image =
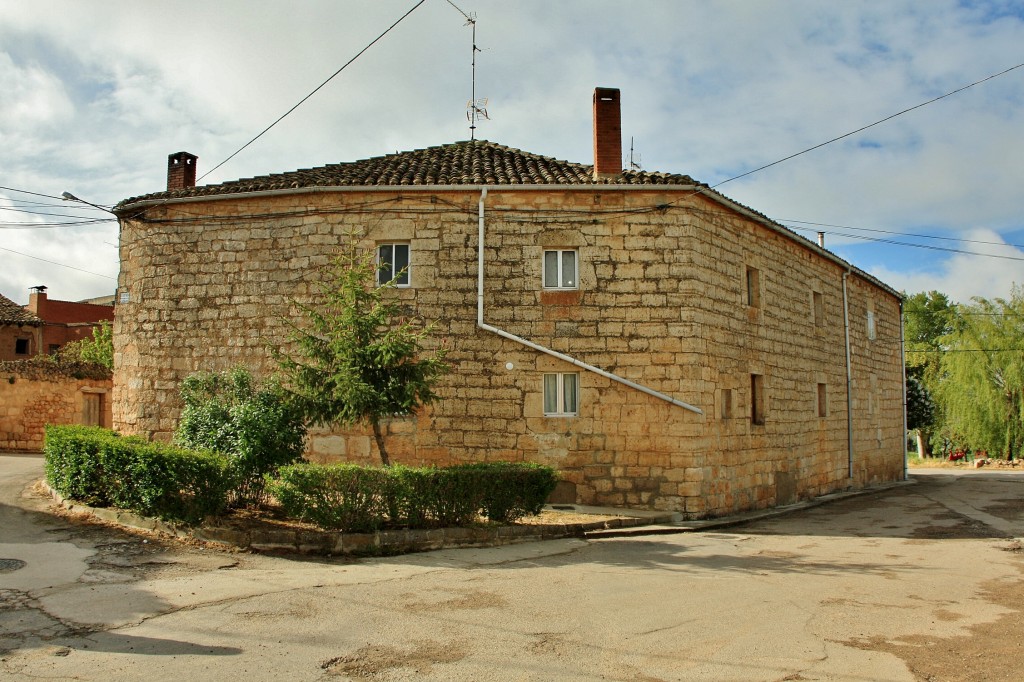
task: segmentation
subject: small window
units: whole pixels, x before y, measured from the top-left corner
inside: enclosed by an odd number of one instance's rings
[[[15,340],[15,355],[28,355],[30,351],[30,339],[26,338],[19,338]]]
[[[813,316],[814,326],[819,327],[824,326],[824,307],[823,294],[819,292],[813,292],[812,298]]]
[[[760,274],[758,270],[751,267],[746,267],[746,302],[748,306],[756,308],[760,307]]]
[[[553,373],[544,375],[543,380],[544,402],[544,416],[575,416],[578,412],[578,373]]]
[[[382,285],[394,279],[397,286],[402,287],[410,287],[410,245],[402,243],[379,244],[377,254],[378,276],[378,285]]]
[[[544,250],[543,277],[543,287],[550,289],[578,289],[578,284],[577,266],[578,262],[577,252],[573,250]]]
[[[765,420],[764,384],[762,375],[751,374],[751,422],[756,425],[765,425]]]
[[[817,383],[817,411],[818,417],[823,418],[827,417],[827,389],[825,383]]]
[[[721,393],[721,417],[724,419],[731,419],[733,415],[733,398],[731,389],[723,389]]]
[[[876,322],[874,310],[869,309],[867,312],[867,333],[869,340],[875,340],[877,336]]]

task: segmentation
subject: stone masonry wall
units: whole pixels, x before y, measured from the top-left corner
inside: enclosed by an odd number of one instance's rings
[[[112,383],[110,378],[76,378],[63,371],[59,367],[37,362],[20,361],[16,362],[0,362],[0,450],[41,451],[44,444],[45,426],[49,424],[84,424],[88,413],[86,401],[98,402],[101,426],[111,427],[112,421],[110,394]]]
[[[115,319],[115,428],[167,440],[178,423],[177,383],[192,370],[223,370],[239,362],[264,375],[275,370],[267,348],[286,344],[286,319],[301,320],[294,302],[312,302],[322,265],[351,237],[367,250],[387,241],[411,244],[410,287],[395,292],[415,314],[435,323],[435,343],[446,342],[454,369],[440,387],[441,401],[412,418],[389,423],[389,448],[395,461],[414,464],[490,460],[531,460],[561,468],[566,494],[579,502],[652,507],[702,516],[780,504],[846,487],[899,478],[903,467],[902,380],[898,299],[854,273],[847,277],[853,351],[853,476],[848,453],[842,269],[808,248],[708,199],[681,191],[512,190],[491,187],[485,203],[485,322],[701,408],[700,415],[477,328],[477,191],[323,192],[167,204],[147,210],[146,220],[123,221],[120,291],[129,293]],[[368,432],[313,433],[308,454],[314,460],[377,461]],[[544,417],[542,383],[545,372],[579,372],[579,415]],[[541,274],[544,249],[578,249],[579,290],[543,291]],[[752,375],[758,375],[764,408],[764,425],[751,421]],[[757,301],[748,304],[747,270],[755,270]],[[867,311],[872,310],[876,339],[868,340]]]

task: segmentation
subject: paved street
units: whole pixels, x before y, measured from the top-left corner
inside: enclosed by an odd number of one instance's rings
[[[503,548],[456,550],[360,561],[259,556],[180,544],[51,516],[45,499],[24,490],[43,474],[40,458],[0,456],[0,631],[0,677],[6,680],[410,680],[1017,680],[1024,665],[1024,552],[1016,538],[1024,537],[1024,475],[1017,470],[914,471],[918,483],[745,525],[700,533],[544,542]]]

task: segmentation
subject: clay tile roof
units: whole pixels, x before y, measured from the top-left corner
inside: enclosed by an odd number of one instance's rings
[[[42,324],[42,320],[26,309],[0,294],[0,324],[16,324],[23,325],[38,326]]]
[[[684,175],[638,171],[626,171],[615,177],[594,179],[593,166],[554,159],[482,140],[472,140],[355,161],[274,174],[179,190],[154,193],[130,198],[120,202],[118,208],[140,201],[231,194],[270,190],[326,186],[372,187],[389,186],[528,185],[697,185],[691,177]]]

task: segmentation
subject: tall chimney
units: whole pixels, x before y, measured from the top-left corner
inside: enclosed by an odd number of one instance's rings
[[[594,173],[595,179],[616,177],[622,173],[621,117],[620,112],[620,90],[613,88],[605,88],[597,87],[594,92],[593,101],[594,133]]]
[[[30,287],[32,291],[29,297],[29,302],[26,308],[32,313],[38,316],[45,314],[44,310],[47,299],[46,291],[48,287],[41,285]]]
[[[187,152],[182,151],[168,156],[167,186],[167,191],[180,190],[195,187],[196,183],[196,164],[198,157]]]

